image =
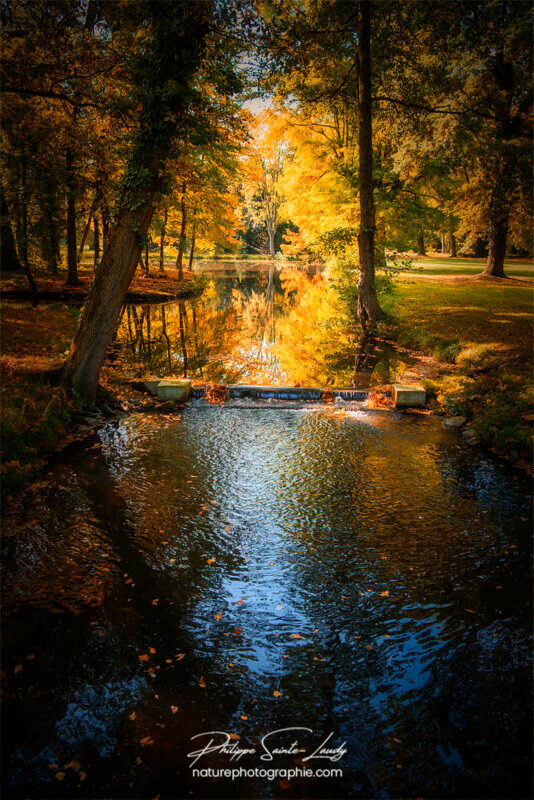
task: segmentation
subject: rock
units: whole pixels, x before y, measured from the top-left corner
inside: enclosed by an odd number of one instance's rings
[[[160,400],[177,400],[184,402],[188,399],[191,389],[191,379],[172,379],[160,381],[157,390],[157,395]]]
[[[110,406],[105,403],[101,405],[101,410],[104,415],[108,417],[113,417],[115,416],[115,412],[110,407]]]
[[[462,431],[462,436],[465,441],[469,444],[474,445],[478,445],[480,442],[480,438],[477,432],[472,429],[468,428]]]
[[[169,400],[161,403],[156,406],[156,410],[161,413],[170,413],[174,412],[177,408],[177,404],[175,400]]]
[[[466,417],[462,416],[453,416],[447,417],[443,420],[443,426],[448,429],[457,430],[463,427],[467,421]]]
[[[394,404],[396,408],[424,407],[426,404],[426,391],[424,387],[419,385],[393,384],[393,394]]]
[[[334,400],[335,403],[341,405],[347,405],[347,401],[342,398],[343,397],[337,396],[336,396]]]

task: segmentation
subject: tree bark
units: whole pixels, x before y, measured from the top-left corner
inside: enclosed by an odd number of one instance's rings
[[[27,179],[27,157],[23,151],[21,162],[21,167],[22,221],[22,250],[21,254],[22,260],[22,266],[29,284],[32,298],[32,306],[35,308],[38,304],[38,295],[35,282],[29,266],[28,253],[28,202]]]
[[[162,273],[164,272],[164,255],[165,239],[167,223],[168,215],[168,210],[166,206],[164,209],[164,216],[162,228],[160,238],[160,245],[159,268],[159,272]]]
[[[74,163],[74,155],[71,147],[66,147],[66,174],[67,196],[67,265],[68,271],[66,285],[77,286],[79,282],[77,268],[77,264],[78,258],[77,253],[76,230],[76,207],[75,205],[76,197]]]
[[[486,265],[483,275],[493,277],[506,277],[504,271],[504,263],[506,251],[506,245],[509,222],[509,208],[499,195],[498,189],[494,189],[490,207],[489,239],[488,246],[488,256]]]
[[[0,182],[1,203],[0,216],[0,264],[3,271],[22,271],[22,265],[18,256],[14,237],[11,225],[11,220],[3,186]]]
[[[195,248],[196,234],[196,221],[193,225],[192,232],[191,245],[189,257],[189,270],[192,271],[193,267],[194,252]]]
[[[424,235],[425,234],[421,233],[418,238],[417,243],[417,254],[421,256],[425,256],[426,254],[425,244],[424,239]]]
[[[454,233],[450,233],[450,256],[456,259],[457,255],[456,238]]]
[[[271,259],[275,259],[275,224],[274,222],[271,224],[267,223],[267,229],[269,241],[269,251]]]
[[[359,177],[360,199],[360,229],[358,237],[359,253],[358,311],[360,324],[364,333],[374,328],[383,315],[378,302],[375,285],[374,247],[375,225],[375,212],[373,186],[372,102],[371,97],[371,66],[370,49],[371,29],[370,25],[371,7],[371,0],[359,0],[359,33],[360,37],[359,58],[358,93],[359,127]]]
[[[448,243],[446,237],[444,233],[440,233],[441,239],[441,250],[442,254],[446,254],[449,252],[448,247]]]
[[[142,56],[143,79],[138,88],[140,100],[140,124],[123,183],[123,191],[115,224],[105,245],[103,257],[97,271],[63,370],[62,381],[67,390],[83,403],[94,402],[101,366],[140,256],[142,243],[147,234],[155,204],[160,194],[164,168],[170,148],[178,132],[177,118],[185,125],[185,110],[191,102],[190,83],[203,55],[205,38],[211,25],[212,3],[199,4],[147,4],[152,37]],[[174,75],[174,84],[168,79]]]
[[[183,255],[185,247],[186,235],[185,236],[187,211],[185,201],[186,185],[184,181],[182,188],[181,205],[181,226],[179,244],[176,265],[178,272],[178,280],[183,281]]]
[[[94,269],[96,272],[100,258],[100,237],[98,216],[95,210],[93,217],[94,244]]]

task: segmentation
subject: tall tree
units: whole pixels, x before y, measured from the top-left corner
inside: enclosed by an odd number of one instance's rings
[[[360,229],[358,237],[359,253],[358,306],[359,321],[365,333],[374,328],[383,315],[378,302],[375,287],[374,242],[375,232],[375,215],[373,173],[372,104],[371,95],[371,0],[359,0],[359,50],[358,95],[359,129],[358,139],[359,147]]]
[[[139,96],[140,113],[136,141],[127,169],[116,223],[107,243],[63,371],[63,383],[81,402],[91,402],[95,397],[100,369],[130,283],[134,274],[156,202],[161,190],[163,170],[172,145],[178,134],[184,135],[190,123],[189,110],[195,98],[193,77],[201,62],[212,15],[212,5],[208,2],[194,4],[185,1],[171,4],[143,2],[133,8],[145,30],[146,46],[138,56],[135,73],[135,81]]]

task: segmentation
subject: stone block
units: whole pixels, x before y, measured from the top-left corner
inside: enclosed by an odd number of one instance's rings
[[[161,381],[159,378],[155,380],[147,380],[143,382],[144,387],[148,392],[154,396],[157,396],[158,392],[158,387]]]
[[[424,387],[420,385],[415,385],[393,384],[393,394],[394,404],[396,408],[424,407],[426,404],[426,391]]]
[[[464,426],[467,420],[465,416],[452,416],[450,417],[446,417],[443,421],[443,426],[448,429],[458,430]]]
[[[158,398],[161,400],[175,400],[181,402],[185,402],[189,397],[191,389],[191,379],[170,379],[160,381],[157,390]]]

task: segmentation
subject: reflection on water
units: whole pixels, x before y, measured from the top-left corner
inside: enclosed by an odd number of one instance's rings
[[[519,476],[504,471],[429,418],[412,418],[377,412],[226,410],[191,405],[179,417],[133,416],[109,425],[85,445],[67,448],[25,504],[24,517],[7,521],[4,545],[4,797],[322,797],[527,797],[530,783],[530,563],[529,488]],[[255,747],[264,733],[287,726],[310,727],[306,747],[331,733],[336,744],[346,743],[342,778],[270,781],[265,779],[216,780],[193,778],[187,761],[192,736],[208,729],[232,732],[243,747]],[[224,756],[207,757],[203,767],[228,766]],[[256,757],[247,755],[240,765],[263,766]],[[294,766],[299,757],[285,756],[277,766]]]
[[[124,312],[115,342],[141,375],[148,373],[160,376],[170,374],[228,383],[245,383],[306,385],[351,387],[354,383],[354,369],[358,351],[357,336],[335,289],[317,269],[263,262],[254,265],[247,262],[244,267],[216,262],[200,267],[209,282],[201,297],[157,306],[128,306]],[[370,378],[379,358],[361,361],[356,389],[392,380],[401,366],[397,355],[389,352]]]

